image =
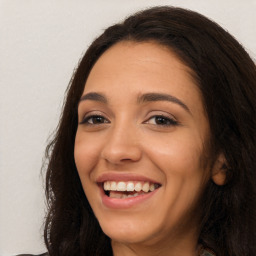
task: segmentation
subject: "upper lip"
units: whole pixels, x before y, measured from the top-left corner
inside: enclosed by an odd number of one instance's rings
[[[159,182],[151,178],[145,176],[132,173],[118,173],[108,172],[100,175],[96,180],[97,183],[102,183],[106,181],[141,181],[155,183],[161,185]]]

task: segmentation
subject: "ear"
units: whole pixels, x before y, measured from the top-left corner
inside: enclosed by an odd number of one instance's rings
[[[227,162],[225,156],[221,153],[216,160],[212,169],[212,175],[211,177],[214,183],[217,185],[221,186],[225,184],[226,183],[227,173]]]

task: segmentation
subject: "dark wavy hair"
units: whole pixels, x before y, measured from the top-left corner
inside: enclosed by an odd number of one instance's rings
[[[255,64],[240,44],[227,32],[217,24],[196,12],[179,8],[164,6],[150,8],[137,13],[129,17],[122,22],[107,28],[90,46],[80,61],[68,87],[61,117],[57,129],[53,138],[46,149],[46,193],[48,205],[48,213],[46,218],[44,238],[50,256],[73,256],[84,255],[89,256],[112,255],[110,240],[102,231],[94,215],[85,195],[79,178],[74,160],[74,143],[78,122],[77,107],[88,76],[95,63],[104,52],[119,41],[131,41],[140,42],[153,41],[161,45],[166,46],[178,56],[183,63],[192,69],[199,88],[203,97],[203,101],[210,125],[211,133],[212,160],[221,152],[227,160],[227,183],[223,186],[218,186],[210,180],[204,192],[201,204],[202,215],[200,226],[200,234],[198,242],[212,249],[220,256],[252,256],[256,254],[256,162],[255,158],[256,144],[256,73]]]

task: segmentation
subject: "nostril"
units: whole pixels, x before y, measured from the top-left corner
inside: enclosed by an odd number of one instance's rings
[[[117,164],[122,164],[131,162],[135,162],[140,160],[142,156],[142,152],[140,148],[136,143],[128,141],[130,140],[126,137],[127,138],[123,138],[125,137],[119,138],[121,136],[117,136],[107,143],[106,144],[101,153],[101,157],[107,161],[108,163]]]

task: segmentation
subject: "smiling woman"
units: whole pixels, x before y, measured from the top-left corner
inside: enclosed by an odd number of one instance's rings
[[[254,63],[236,40],[216,24],[196,12],[170,7],[155,7],[136,14],[109,28],[92,43],[79,65],[70,85],[59,126],[54,138],[47,148],[48,165],[46,177],[46,188],[49,210],[45,225],[45,242],[51,256],[94,255],[139,255],[192,256],[205,255],[235,256],[254,255],[256,248],[255,198],[256,172],[255,164],[256,102],[256,72]]]
[[[209,178],[210,167],[202,164],[204,144],[209,140],[209,128],[207,119],[204,113],[201,96],[186,67],[169,49],[155,43],[147,42],[129,42],[124,41],[113,46],[100,57],[92,69],[87,79],[83,94],[85,98],[92,93],[98,92],[96,100],[91,97],[79,103],[78,114],[79,123],[76,135],[75,146],[75,163],[87,198],[104,233],[111,237],[113,250],[115,255],[123,255],[121,247],[122,242],[128,243],[136,249],[138,255],[149,255],[145,250],[153,243],[158,252],[162,251],[164,247],[171,248],[174,236],[177,247],[177,242],[184,246],[183,255],[189,254],[196,250],[197,238],[198,214],[191,214],[198,211],[197,202]],[[105,95],[104,100],[98,101],[100,95]]]

